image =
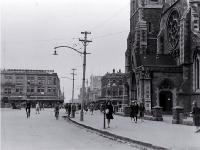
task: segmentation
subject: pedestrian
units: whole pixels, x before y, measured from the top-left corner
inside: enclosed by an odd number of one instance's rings
[[[133,114],[134,122],[137,123],[137,117],[139,109],[139,107],[136,101],[135,100],[133,107]]]
[[[144,122],[143,118],[144,118],[145,107],[143,103],[140,103],[139,109],[141,122]]]
[[[200,108],[198,106],[196,101],[194,101],[193,104],[192,112],[194,125],[196,126],[196,132],[195,130],[196,134],[198,132],[200,132]]]
[[[59,102],[58,101],[55,105],[54,110],[56,119],[57,121],[59,117],[59,113],[60,107]]]
[[[90,106],[91,115],[93,115],[94,107],[94,103],[91,103]]]
[[[130,114],[131,122],[134,117],[134,107],[132,103],[131,102],[130,109]]]
[[[76,107],[77,106],[73,103],[71,107],[73,108],[71,108],[72,110],[72,118],[75,118]]]
[[[84,106],[85,113],[86,115],[88,111],[88,107],[86,103]]]
[[[113,119],[114,119],[113,116],[113,107],[111,101],[108,101],[106,105],[106,109],[105,113],[106,111],[106,116],[108,128],[110,128],[110,120]]]
[[[36,114],[40,114],[39,112],[40,110],[40,106],[38,101],[36,104]]]
[[[43,102],[42,108],[43,106],[43,110],[44,110],[45,104]]]
[[[30,118],[31,106],[31,105],[30,101],[26,101],[26,112],[27,118]]]
[[[71,111],[71,104],[69,102],[68,107],[68,116],[70,119]]]
[[[67,114],[68,112],[68,103],[65,104],[65,110]]]

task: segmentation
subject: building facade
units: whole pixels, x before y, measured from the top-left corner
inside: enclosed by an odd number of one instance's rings
[[[90,102],[94,102],[98,100],[99,97],[101,97],[101,80],[102,76],[97,76],[91,75],[90,77],[90,81],[89,92],[88,90],[89,94],[88,92],[89,96],[89,100]]]
[[[151,111],[152,107],[157,106],[161,106],[166,113],[171,113],[173,107],[182,106],[185,111],[190,111],[192,102],[195,100],[200,104],[200,89],[199,82],[200,74],[199,70],[200,38],[200,0],[190,0],[190,3],[186,0],[131,0],[130,31],[127,41],[126,60],[126,72],[129,76],[128,77],[129,101],[136,100],[144,103],[147,110]]]
[[[112,73],[107,73],[102,77],[101,82],[101,99],[105,101],[108,100],[112,100],[113,105],[117,105],[121,107],[121,105],[126,105],[128,103],[127,99],[127,92],[126,87],[127,85],[126,74],[121,72],[121,70],[120,70],[117,72],[116,73],[114,68]]]
[[[32,70],[12,69],[3,69],[5,70],[1,70],[1,102],[4,103],[20,103],[29,100],[34,103],[39,102],[43,104],[50,105],[57,102],[64,102],[64,97],[60,89],[60,81],[57,74],[52,70]]]

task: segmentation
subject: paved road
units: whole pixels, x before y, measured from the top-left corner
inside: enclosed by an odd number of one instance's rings
[[[127,149],[125,150],[133,149],[137,149],[130,145],[126,143],[126,144],[111,140],[103,137],[95,133],[91,133],[85,129],[75,126],[69,122],[68,122],[62,118],[58,120],[55,119],[53,109],[48,109],[44,110],[39,114],[35,114],[35,110],[32,109],[30,120],[26,118],[25,111],[24,109],[20,110],[5,109],[1,109],[1,122],[2,120],[1,134],[2,150],[62,150],[98,150],[102,149],[107,150],[118,150]]]

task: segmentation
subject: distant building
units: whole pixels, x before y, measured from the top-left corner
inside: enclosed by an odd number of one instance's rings
[[[101,100],[107,101],[108,99],[112,100],[113,105],[117,105],[117,106],[121,107],[121,105],[126,104],[128,103],[127,90],[126,85],[127,87],[127,79],[126,74],[121,72],[121,70],[120,70],[117,72],[116,73],[114,68],[112,73],[107,73],[102,77],[101,82]]]
[[[1,70],[1,103],[20,103],[29,100],[34,103],[37,101],[43,104],[50,105],[57,102],[64,102],[64,96],[61,92],[60,87],[60,81],[57,74],[52,70],[33,70],[13,69],[3,69],[5,70]]]
[[[90,86],[88,90],[89,94],[88,92],[88,98],[90,102],[94,101],[98,101],[97,100],[101,95],[101,80],[102,76],[97,76],[91,75],[90,78]]]

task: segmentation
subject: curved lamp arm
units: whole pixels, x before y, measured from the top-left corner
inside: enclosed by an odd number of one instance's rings
[[[56,50],[57,48],[61,48],[64,47],[69,48],[81,54],[83,54],[83,52],[81,52],[74,48],[69,46],[56,46],[58,47],[54,47],[55,51],[55,55],[56,54]]]

